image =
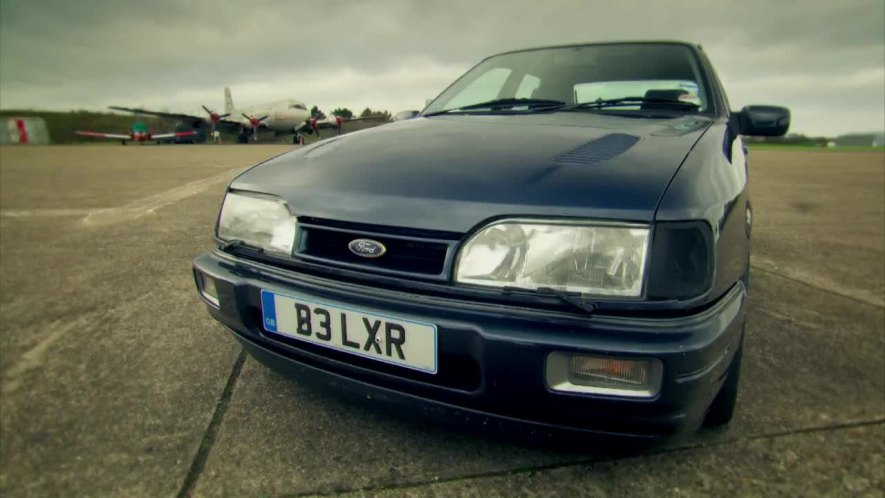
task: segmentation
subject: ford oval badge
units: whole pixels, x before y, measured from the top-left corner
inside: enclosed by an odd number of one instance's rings
[[[354,254],[361,257],[372,258],[376,258],[385,254],[387,250],[383,244],[377,241],[369,239],[356,239],[351,241],[348,245],[349,250]]]

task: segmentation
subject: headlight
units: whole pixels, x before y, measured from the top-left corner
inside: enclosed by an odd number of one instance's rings
[[[221,211],[217,234],[219,238],[227,241],[240,240],[249,245],[261,248],[268,252],[290,255],[293,247],[297,220],[289,211],[285,201],[272,196],[229,192],[226,196]]]
[[[624,227],[602,225],[558,224],[527,221],[514,221],[493,224],[479,231],[466,242],[460,253],[456,268],[456,281],[477,285],[531,289],[549,287],[565,291],[596,295],[639,297],[642,291],[649,231],[648,227]]]

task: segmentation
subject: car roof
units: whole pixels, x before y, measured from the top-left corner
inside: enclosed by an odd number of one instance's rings
[[[699,50],[703,50],[701,44],[682,41],[672,40],[626,40],[624,41],[616,41],[594,42],[576,43],[557,45],[534,47],[507,51],[491,55],[487,58],[508,54],[541,50],[595,46],[620,45],[676,45],[683,46]]]

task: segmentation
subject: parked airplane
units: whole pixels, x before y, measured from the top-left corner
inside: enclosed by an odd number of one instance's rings
[[[121,140],[122,144],[126,145],[128,141],[133,141],[143,143],[152,140],[156,140],[159,145],[160,140],[194,136],[198,135],[197,131],[189,131],[171,132],[156,134],[150,132],[147,124],[143,122],[135,122],[132,126],[128,135],[122,134],[115,134],[87,131],[76,131],[77,135],[96,138],[113,139]]]
[[[306,125],[310,117],[310,112],[304,103],[295,99],[288,99],[265,104],[241,108],[236,108],[233,103],[229,87],[224,88],[224,98],[225,102],[224,113],[220,114],[204,106],[207,116],[198,116],[186,114],[164,112],[135,108],[111,106],[111,109],[130,112],[138,114],[164,117],[191,121],[195,127],[204,122],[208,123],[213,129],[217,128],[225,130],[239,132],[241,141],[246,141],[250,137],[257,142],[257,134],[259,129],[265,129],[278,134],[292,134]]]

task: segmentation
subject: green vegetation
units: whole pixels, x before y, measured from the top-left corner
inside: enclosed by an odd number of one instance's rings
[[[175,124],[174,120],[144,116],[129,115],[84,111],[57,112],[52,111],[14,110],[2,110],[0,114],[0,118],[13,117],[40,117],[45,120],[52,144],[66,144],[84,142],[96,142],[101,140],[76,135],[76,131],[91,131],[107,133],[128,133],[133,124],[137,122],[145,123],[151,131],[166,131],[173,130]]]
[[[341,118],[349,119],[353,117],[353,112],[347,108],[337,108],[332,111],[332,115],[343,117]]]
[[[321,120],[326,118],[326,115],[318,108],[319,107],[315,105],[311,108],[310,113],[311,117],[316,119]]]
[[[77,136],[75,131],[87,131],[128,134],[133,125],[139,123],[145,125],[152,132],[165,132],[175,130],[176,120],[155,117],[85,111],[72,111],[68,112],[21,110],[2,110],[0,114],[0,118],[13,117],[42,117],[46,122],[52,144],[67,144],[84,143],[118,145],[119,141]],[[259,131],[259,139],[261,143],[292,143],[292,134],[275,136],[271,133]],[[384,123],[380,121],[361,121],[344,124],[343,133],[353,132]],[[236,143],[236,133],[222,132],[222,143]],[[337,133],[334,129],[326,128],[321,130],[319,139],[329,138]],[[311,143],[318,140],[317,136],[304,134],[306,143]],[[385,111],[371,111],[372,115],[390,115]]]
[[[367,107],[361,112],[359,117],[363,118],[372,117],[376,117],[383,120],[388,121],[393,121],[393,115],[389,112],[385,110],[373,110]]]
[[[790,133],[782,137],[745,137],[744,141],[749,145],[755,146],[762,145],[775,148],[784,147],[792,149],[792,147],[803,147],[807,149],[824,148],[832,150],[834,144],[838,150],[880,150],[885,142],[885,132],[869,132],[867,133],[852,133],[840,135],[836,137],[816,136],[809,136],[799,133]]]
[[[829,147],[816,145],[802,144],[757,143],[756,143],[747,143],[748,150],[769,150],[790,151],[805,152],[810,151],[833,152],[885,152],[885,146],[839,146]]]

